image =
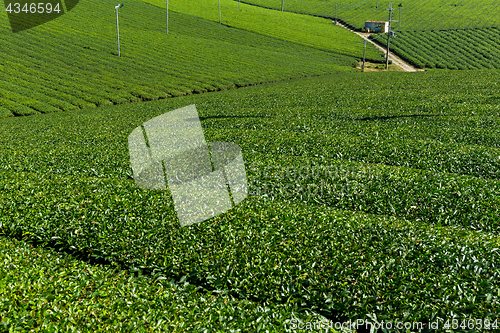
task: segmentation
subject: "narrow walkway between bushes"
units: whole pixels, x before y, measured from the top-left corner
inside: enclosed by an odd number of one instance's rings
[[[409,72],[423,71],[423,69],[418,69],[412,66],[401,59],[391,52],[389,52],[389,59],[392,60],[393,64],[394,64],[402,68],[404,71]],[[382,47],[368,38],[368,37],[362,34],[350,29],[346,26],[337,21],[337,25],[342,27],[356,34],[374,45],[386,55],[386,49]],[[335,22],[334,20],[331,21]]]

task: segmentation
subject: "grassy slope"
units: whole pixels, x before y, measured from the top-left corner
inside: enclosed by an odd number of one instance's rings
[[[359,58],[363,57],[363,43],[361,38],[331,23],[333,21],[307,15],[301,15],[290,13],[283,13],[244,4],[240,4],[241,12],[237,2],[232,0],[221,0],[221,8],[222,24],[246,30],[275,38],[329,51]],[[191,14],[219,23],[219,16],[217,3],[209,0],[201,1],[169,1],[170,10]],[[370,60],[381,61],[381,53],[372,45],[367,45],[366,58]],[[146,0],[146,2],[154,4],[162,8],[166,8],[166,2],[158,0]]]
[[[498,32],[498,28],[491,28],[487,29],[474,29],[468,30],[446,31],[403,32],[398,34],[398,38],[391,40],[391,50],[399,56],[420,68],[476,69],[500,68],[500,61],[497,56],[500,51],[500,44],[497,40]]]
[[[494,318],[499,306],[499,234],[500,189],[498,129],[499,121],[497,71],[449,73],[358,73],[306,79],[174,99],[33,117],[3,119],[1,134],[1,221],[4,233],[74,250],[81,254],[118,262],[133,270],[148,269],[169,276],[188,275],[188,281],[210,290],[224,290],[235,296],[269,304],[289,303],[318,311],[333,318],[361,318],[374,313],[380,319],[422,321],[437,318]],[[233,141],[242,147],[252,195],[232,211],[191,227],[179,228],[168,192],[137,190],[130,176],[126,139],[131,130],[149,118],[192,103],[197,105],[208,141]],[[313,183],[324,190],[307,195],[300,191]]]
[[[122,57],[116,57],[116,22],[113,8],[109,3],[84,0],[74,10],[56,20],[30,30],[15,34],[10,31],[6,15],[0,15],[1,62],[0,81],[0,116],[36,114],[162,98],[200,92],[231,88],[236,86],[304,76],[352,70],[352,65],[357,61],[353,58],[274,39],[245,31],[228,28],[192,16],[171,12],[170,19],[171,29],[169,35],[165,33],[165,11],[155,6],[142,3],[129,4],[122,8],[120,24]]]
[[[303,320],[319,320],[318,316],[295,313],[292,306],[263,307],[256,303],[244,300],[237,300],[227,295],[214,293],[201,293],[199,287],[186,282],[166,281],[163,277],[155,278],[143,275],[137,275],[105,265],[87,263],[51,249],[33,246],[24,242],[1,237],[0,242],[0,260],[1,264],[0,269],[0,330],[25,331],[57,331],[61,330],[82,331],[117,332],[141,331],[154,332],[198,332],[205,328],[220,330],[243,329],[255,331],[266,327],[275,332],[282,332],[294,317]]]
[[[480,0],[472,1],[464,0],[461,7],[461,0],[404,0],[392,3],[396,9],[394,19],[399,20],[399,3],[402,3],[402,30],[414,31],[425,30],[460,29],[491,27],[498,26],[500,22],[500,15],[496,9],[497,2],[493,0]],[[379,5],[377,9],[377,0],[343,0],[335,1],[313,0],[308,1],[296,0],[286,0],[285,5],[286,11],[330,17],[335,17],[335,4],[339,5],[336,13],[341,20],[358,29],[363,28],[366,20],[388,20],[388,13],[387,9],[390,1],[378,1]],[[275,9],[281,9],[281,2],[273,0],[249,0],[244,2]],[[398,23],[394,23],[394,27],[399,28]]]

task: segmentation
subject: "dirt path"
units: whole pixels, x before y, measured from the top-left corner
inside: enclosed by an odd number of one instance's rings
[[[389,59],[392,60],[392,63],[397,66],[401,67],[404,71],[410,72],[423,71],[423,69],[417,69],[414,67],[405,62],[391,52],[389,52]],[[360,33],[354,31],[350,29],[344,25],[339,22],[336,24],[356,34],[374,45],[386,55],[386,49],[385,49],[377,44],[371,40],[366,36]]]

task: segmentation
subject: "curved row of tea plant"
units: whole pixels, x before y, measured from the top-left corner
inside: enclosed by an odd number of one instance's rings
[[[497,319],[500,300],[499,180],[495,170],[500,154],[497,141],[500,116],[497,71],[435,71],[418,73],[353,73],[297,80],[158,101],[1,120],[0,220],[2,233],[74,251],[85,256],[109,260],[135,271],[141,270],[171,278],[186,275],[187,281],[210,291],[222,291],[234,297],[272,305],[291,304],[316,311],[333,320],[362,319],[375,316],[380,320],[430,321],[439,318],[470,318]],[[180,228],[169,192],[138,189],[131,178],[127,145],[128,134],[143,122],[167,111],[195,103],[208,141],[234,142],[242,148],[251,195],[231,211],[190,227]]]
[[[350,71],[357,63],[355,58],[322,51],[312,48],[218,25],[192,16],[171,12],[170,17],[171,29],[167,35],[162,24],[165,20],[165,11],[155,6],[146,4],[124,6],[121,10],[120,29],[121,57],[117,57],[116,33],[116,20],[113,7],[108,3],[82,0],[73,11],[55,20],[27,31],[15,34],[10,31],[6,15],[0,15],[0,112],[1,116],[35,114],[155,99],[230,88],[249,84],[343,71]]]
[[[330,158],[455,174],[500,180],[499,167],[500,142],[498,142],[500,113],[497,71],[480,71],[472,77],[471,73],[446,73],[447,81],[433,73],[422,73],[418,75],[389,75],[383,78],[373,73],[362,73],[352,76],[338,76],[329,83],[318,84],[314,95],[301,84],[288,83],[294,97],[284,103],[280,89],[273,90],[280,99],[280,104],[261,98],[259,92],[245,98],[244,116],[238,116],[233,105],[227,103],[205,106],[201,109],[218,110],[227,107],[226,118],[212,118],[208,115],[203,121],[205,128],[216,133],[238,133],[240,145],[261,153],[291,154],[295,156]],[[50,117],[37,118],[44,128],[40,133],[38,128],[22,127],[5,120],[13,128],[0,136],[0,167],[5,171],[28,172],[49,172],[58,174],[125,178],[131,175],[126,153],[120,145],[127,140],[125,135],[117,142],[116,133],[123,133],[122,125],[98,115],[86,116],[80,115],[73,131],[68,131],[64,124],[54,124]],[[149,118],[137,113],[131,124],[139,124]],[[19,153],[28,145],[38,145],[30,154]],[[99,119],[100,127],[89,128],[86,123]],[[256,112],[256,105],[269,108],[268,113]],[[85,139],[80,136],[81,131],[91,134],[93,139]],[[121,159],[111,158],[112,154],[121,154]],[[467,82],[456,82],[468,75]],[[228,97],[239,105],[244,102]],[[65,140],[58,139],[63,130]],[[261,94],[269,93],[270,88],[266,88]],[[274,140],[266,139],[270,132]],[[371,85],[376,79],[378,86]]]
[[[221,24],[241,29],[282,40],[284,40],[336,53],[355,57],[359,59],[363,58],[363,42],[360,37],[332,24],[331,20],[305,15],[301,15],[290,13],[279,13],[275,11],[236,2],[232,0],[221,0]],[[170,10],[191,14],[215,22],[219,23],[219,14],[217,4],[209,0],[204,0],[195,2],[177,1],[169,1]],[[366,57],[367,61],[379,62],[383,61],[383,54],[372,45],[367,44]],[[162,8],[166,8],[166,2],[159,0],[143,0]]]
[[[250,198],[231,212],[189,228],[180,228],[175,221],[175,213],[168,197],[160,193],[137,191],[131,182],[51,177],[16,174],[10,181],[25,184],[15,192],[25,201],[16,203],[16,197],[3,197],[2,212],[3,231],[10,235],[22,235],[27,239],[62,248],[74,249],[83,254],[129,265],[130,269],[153,270],[167,276],[186,275],[189,282],[211,290],[219,290],[238,298],[273,304],[292,303],[320,312],[332,318],[354,319],[375,313],[380,320],[400,320],[410,313],[410,320],[427,321],[437,317],[482,318],[494,319],[499,302],[498,238],[460,228],[451,228],[345,212],[310,204],[303,205],[276,200],[268,202]],[[56,198],[68,198],[68,203]]]
[[[497,2],[493,0],[449,0],[445,1],[439,0],[404,0],[397,2],[391,2],[394,7],[393,20],[399,20],[399,4],[401,4],[401,31],[419,31],[453,29],[465,29],[495,27],[500,26],[500,15],[497,9]],[[285,11],[307,14],[324,17],[335,18],[335,8],[337,4],[337,17],[352,28],[359,30],[364,28],[364,23],[369,20],[388,21],[389,14],[388,10],[390,1],[374,0],[336,0],[332,1],[316,0],[285,0],[284,5]],[[272,9],[281,10],[281,0],[245,0],[244,2]],[[399,31],[399,23],[395,22],[392,26]]]
[[[303,321],[322,320],[312,314],[308,316],[289,305],[265,307],[245,300],[238,300],[226,295],[214,293],[200,293],[200,287],[181,281],[167,281],[163,276],[155,277],[134,274],[105,265],[86,263],[71,256],[48,248],[36,247],[21,241],[0,237],[0,274],[1,278],[0,299],[0,331],[31,331],[40,332],[70,330],[109,332],[128,332],[136,330],[142,330],[150,332],[173,332],[198,331],[205,329],[225,330],[238,329],[259,330],[266,328],[275,332],[283,332],[292,319],[297,318]]]
[[[498,41],[498,35],[500,31],[498,28],[490,28],[486,29],[457,30],[441,31],[407,32],[398,33],[396,38],[391,40],[391,51],[418,68],[475,69],[500,69],[500,60],[498,56],[500,49],[500,44]]]

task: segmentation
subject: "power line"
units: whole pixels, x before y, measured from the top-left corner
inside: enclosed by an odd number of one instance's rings
[[[366,48],[366,44],[367,40],[365,38],[364,43],[363,57],[363,61],[361,69],[362,68],[364,71],[365,63],[365,58]]]
[[[120,4],[116,6],[115,5],[116,15],[117,33],[117,40],[118,50],[118,54],[119,58],[121,56],[120,51],[120,45],[119,30],[118,13],[118,9],[124,6],[122,5],[124,4]]]
[[[347,6],[339,6],[339,8],[346,9],[356,8],[357,7],[367,2],[369,0],[365,0],[355,5]]]
[[[398,5],[399,9],[399,27],[398,32],[401,32],[401,13],[402,3],[401,3]]]
[[[337,25],[337,4],[335,4],[335,25]]]
[[[392,13],[393,8],[392,7],[392,3],[390,3],[389,6],[389,13],[388,32],[387,44],[386,63],[386,71],[388,68],[389,62],[390,44],[391,31]]]

